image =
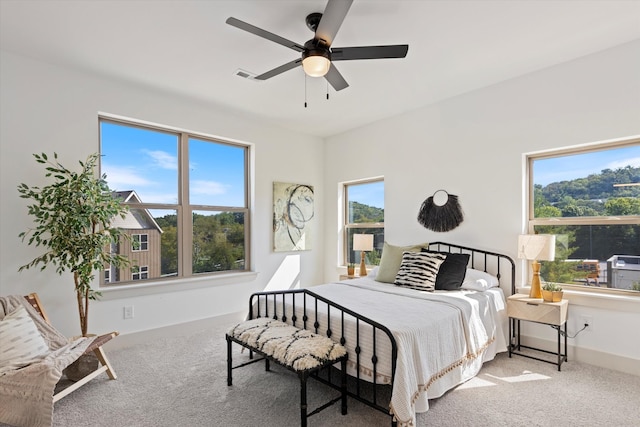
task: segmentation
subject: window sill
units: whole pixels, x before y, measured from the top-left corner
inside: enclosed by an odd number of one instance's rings
[[[259,273],[252,271],[247,272],[239,272],[227,273],[180,279],[149,281],[134,284],[102,286],[98,289],[102,294],[102,300],[118,299],[125,297],[129,298],[132,297],[172,292],[198,289],[254,281],[257,277]]]
[[[564,289],[563,298],[569,300],[570,304],[580,306],[619,311],[632,312],[636,313],[640,312],[640,292],[637,296],[627,295],[590,292],[575,290],[570,290]],[[528,294],[531,287],[521,287],[516,290],[520,293]]]

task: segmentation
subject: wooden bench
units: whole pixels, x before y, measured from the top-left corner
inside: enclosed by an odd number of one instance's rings
[[[227,377],[228,386],[232,386],[232,370],[260,361],[265,359],[265,370],[270,371],[270,360],[296,373],[300,380],[300,402],[301,426],[307,427],[307,418],[340,401],[342,405],[342,414],[346,415],[347,409],[346,366],[348,355],[344,347],[328,338],[303,329],[298,328],[277,320],[266,318],[258,318],[242,322],[231,328],[226,335],[227,345]],[[340,363],[341,384],[339,397],[331,400],[313,411],[307,415],[307,396],[306,383],[310,375],[337,363]],[[237,366],[232,366],[232,341],[263,357],[259,359],[255,359]]]

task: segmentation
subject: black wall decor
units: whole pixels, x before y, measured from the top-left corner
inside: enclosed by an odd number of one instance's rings
[[[433,195],[428,197],[422,204],[418,216],[418,222],[426,228],[438,232],[445,232],[453,229],[460,225],[464,218],[464,214],[458,201],[458,196],[447,193],[445,190],[437,190]],[[441,192],[445,193],[447,197],[446,201],[442,204],[436,204],[434,197]]]

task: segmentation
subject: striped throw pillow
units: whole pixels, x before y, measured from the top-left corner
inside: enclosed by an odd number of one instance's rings
[[[437,253],[405,252],[404,251],[400,268],[396,276],[394,284],[396,285],[424,291],[433,291],[435,288],[436,277],[441,264],[445,261],[446,255]]]
[[[0,376],[8,371],[21,368],[43,358],[49,351],[48,347],[29,314],[21,304],[17,309],[7,315],[0,322]]]

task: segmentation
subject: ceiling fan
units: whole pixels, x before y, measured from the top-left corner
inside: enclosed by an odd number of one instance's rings
[[[301,57],[254,77],[258,80],[265,80],[297,67],[301,64],[305,73],[312,77],[324,77],[337,92],[349,86],[349,85],[334,65],[333,61],[391,58],[404,58],[408,50],[408,45],[365,46],[355,47],[332,47],[333,41],[351,5],[354,0],[329,0],[323,13],[311,13],[306,18],[307,27],[315,33],[314,37],[302,45],[232,17],[227,18],[226,23],[233,26],[287,47],[301,53]]]

